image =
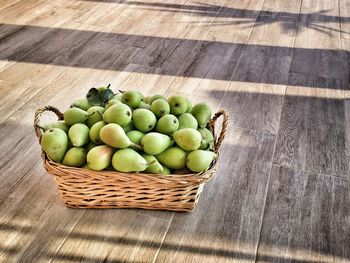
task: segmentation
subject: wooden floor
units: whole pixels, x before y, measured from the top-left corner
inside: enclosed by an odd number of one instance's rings
[[[0,258],[0,262],[248,262],[350,262],[350,21],[350,0],[151,0],[0,0]],[[146,94],[161,93],[166,95],[177,93],[188,95],[195,101],[207,101],[214,109],[225,108],[230,112],[230,127],[221,153],[220,166],[216,177],[207,184],[194,213],[180,213],[134,210],[75,210],[64,207],[58,197],[53,178],[44,171],[40,157],[40,148],[33,130],[33,113],[39,106],[52,105],[65,110],[73,100],[84,95],[89,88],[109,83],[116,89],[138,89]]]

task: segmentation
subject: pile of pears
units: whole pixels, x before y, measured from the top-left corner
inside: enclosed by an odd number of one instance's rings
[[[55,162],[72,167],[81,167],[97,171],[106,170],[124,172],[139,172],[168,175],[173,174],[199,173],[208,169],[216,157],[214,151],[214,136],[207,126],[212,114],[211,109],[204,101],[193,106],[187,97],[179,95],[174,95],[167,98],[159,94],[146,97],[138,91],[121,91],[115,94],[109,86],[90,89],[86,96],[74,102],[69,109],[64,112],[64,120],[52,122],[40,127],[43,131],[41,139],[41,145],[46,154]]]

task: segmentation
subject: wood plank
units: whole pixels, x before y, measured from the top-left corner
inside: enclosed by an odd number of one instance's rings
[[[277,166],[273,166],[269,186],[257,259],[258,262],[350,262],[350,241],[349,237],[350,229],[350,209],[348,205],[350,196],[349,194],[350,186],[348,181],[330,176],[314,174]]]
[[[327,79],[298,74],[291,74],[288,82],[293,84],[287,87],[286,96],[282,111],[280,131],[279,131],[274,159],[274,163],[302,169],[307,171],[334,175],[343,177],[347,176],[349,169],[349,162],[345,143],[346,139],[344,101],[344,91],[340,88],[343,84],[339,81],[334,79]],[[330,83],[334,89],[326,89],[318,88],[319,83],[325,82]],[[297,87],[298,83],[306,83],[306,86],[313,85],[314,89],[304,89],[304,86]],[[324,93],[330,93],[330,96]]]
[[[350,39],[350,2],[345,0],[339,0],[339,18],[341,34],[341,38],[343,38]]]
[[[206,184],[195,212],[188,214],[175,214],[158,256],[156,262],[245,262],[254,262],[257,248],[266,193],[275,136],[254,131],[229,128],[226,142],[221,150],[218,172],[212,181]]]

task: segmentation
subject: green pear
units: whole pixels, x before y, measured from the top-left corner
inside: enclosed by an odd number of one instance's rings
[[[170,146],[171,140],[169,136],[160,133],[154,132],[150,132],[143,136],[142,140],[141,141],[141,146],[144,152],[150,155],[156,155],[161,153]]]
[[[158,94],[155,95],[153,95],[150,100],[149,104],[151,105],[153,102],[154,101],[158,99],[168,100],[167,99],[165,96]]]
[[[159,118],[165,115],[170,113],[170,108],[169,104],[166,100],[162,99],[158,99],[154,101],[153,101],[151,105],[151,110],[155,115],[158,119]]]
[[[192,104],[190,100],[186,97],[185,97],[187,104],[186,114],[187,113],[191,113],[192,109]]]
[[[192,114],[197,120],[199,127],[203,128],[206,127],[207,124],[211,117],[212,112],[210,107],[204,102],[203,102],[195,105],[192,109]]]
[[[64,120],[67,125],[72,126],[73,124],[80,123],[85,123],[88,117],[88,113],[82,109],[73,107],[74,108],[70,108],[64,112]]]
[[[95,143],[91,142],[89,142],[85,147],[85,149],[87,153],[93,148],[97,146]]]
[[[87,157],[87,162],[90,169],[94,170],[99,171],[104,169],[110,165],[113,153],[113,149],[109,146],[105,145],[101,145],[93,148],[88,152]]]
[[[80,147],[86,145],[89,141],[89,128],[85,124],[79,123],[77,123],[70,127],[70,128],[68,132],[68,136],[74,147]]]
[[[101,121],[96,123],[90,128],[89,135],[90,139],[93,143],[98,145],[103,143],[100,137],[100,130],[107,124],[103,121]]]
[[[178,147],[170,147],[160,154],[155,156],[160,163],[171,169],[175,169],[175,170],[184,168],[186,165],[186,159],[187,153],[182,149]]]
[[[113,99],[109,100],[105,106],[105,109],[107,109],[113,105],[116,104],[121,103],[121,101],[117,99]]]
[[[42,148],[49,157],[51,159],[56,162],[60,163],[64,157],[68,147],[68,139],[67,135],[63,130],[56,128],[52,128],[48,130],[41,136],[41,140],[40,140]]]
[[[142,102],[141,102],[138,108],[141,109],[146,109],[151,110],[151,106],[149,104]]]
[[[67,166],[78,167],[79,167],[83,166],[86,162],[87,151],[83,148],[81,147],[74,147],[70,149],[66,152],[66,153],[63,160],[63,164]]]
[[[179,124],[179,122],[175,115],[170,114],[166,114],[168,115],[165,115],[158,120],[156,127],[156,131],[165,134],[170,134],[178,130]]]
[[[149,105],[151,104],[151,101],[152,97],[150,96],[146,96],[145,98],[144,96],[143,102]]]
[[[114,123],[110,123],[101,128],[100,133],[100,137],[102,141],[106,144],[115,148],[126,148],[130,146],[131,145],[131,141],[130,140],[126,135],[123,129],[120,125]]]
[[[162,174],[165,175],[171,175],[171,170],[167,167],[163,165],[162,166],[163,170]]]
[[[201,145],[199,149],[204,150],[209,148],[210,144],[213,144],[214,140],[214,138],[212,132],[206,128],[198,128],[198,130],[201,134],[202,138],[201,143]]]
[[[107,123],[114,123],[118,124],[122,126],[129,124],[132,118],[132,112],[130,108],[126,105],[122,103],[118,103],[120,104],[115,104],[110,107],[106,109],[103,115],[103,120]]]
[[[62,130],[67,133],[68,133],[69,127],[63,120],[59,120],[57,121],[51,122],[44,125],[42,128],[44,131],[44,132],[52,128],[58,128]]]
[[[202,138],[200,132],[195,129],[189,128],[184,128],[173,133],[173,138],[177,144],[179,146],[183,149],[187,151],[191,151],[199,149],[201,142]]]
[[[129,131],[136,129],[135,128],[132,121],[130,122],[126,125],[122,126],[123,129],[125,133]]]
[[[141,92],[135,91],[125,91],[122,95],[122,102],[130,107],[130,108],[134,109],[138,108],[143,98],[142,97],[140,93]]]
[[[121,101],[122,101],[122,93],[119,93],[115,95],[110,99],[115,99]]]
[[[179,123],[179,127],[178,129],[190,128],[197,129],[198,127],[198,123],[195,117],[189,113],[182,113],[178,118]]]
[[[86,163],[80,168],[91,170],[88,164]]]
[[[141,144],[141,141],[145,134],[137,130],[130,130],[132,131],[128,131],[126,134],[132,143],[139,145]]]
[[[148,167],[148,163],[147,162],[140,154],[133,150],[129,148],[125,148],[127,149],[122,149],[115,152],[112,159],[112,164],[114,168],[118,171],[123,172],[138,172],[143,171]]]
[[[89,115],[87,119],[86,123],[88,127],[92,127],[94,124],[103,120],[103,114],[105,109],[103,107],[99,106],[91,106],[87,111],[88,115]]]
[[[170,107],[170,113],[176,116],[186,112],[188,106],[187,99],[183,96],[177,95],[173,95],[168,98],[168,100]]]
[[[214,152],[210,151],[200,150],[196,150],[191,152],[190,152],[187,157],[186,164],[189,169],[193,172],[201,172],[206,170],[210,165],[213,161],[215,157],[216,156]]]
[[[145,171],[146,173],[157,174],[162,174],[163,172],[163,167],[154,156],[146,154],[142,154],[142,156],[147,162],[149,164],[146,170]]]
[[[142,132],[148,132],[152,130],[155,126],[157,121],[155,116],[154,113],[149,110],[145,109],[136,109],[133,113],[133,123],[136,128],[137,129]]]
[[[86,111],[92,106],[94,106],[89,103],[89,102],[86,97],[84,98],[82,98],[77,100],[70,106],[75,107],[76,107],[81,109],[85,111]]]

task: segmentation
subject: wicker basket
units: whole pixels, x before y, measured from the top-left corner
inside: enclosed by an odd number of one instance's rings
[[[168,176],[156,174],[134,173],[124,173],[113,171],[92,171],[87,169],[70,167],[54,162],[42,151],[42,156],[45,169],[51,174],[55,176],[57,187],[61,197],[66,206],[73,208],[136,208],[181,211],[192,211],[196,205],[204,184],[207,181],[215,175],[217,164],[217,158],[208,170],[204,172],[196,174],[176,174]],[[216,120],[223,115],[222,129],[218,138],[214,134],[215,142],[215,151],[218,155],[220,146],[224,138],[228,123],[228,113],[224,110],[219,110],[209,122],[209,127],[214,133]],[[40,141],[42,132],[39,126],[41,114],[47,111],[51,111],[55,113],[61,121],[63,114],[57,109],[51,106],[47,106],[36,111],[34,121],[34,126],[36,134]]]

